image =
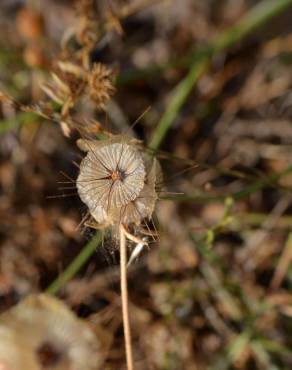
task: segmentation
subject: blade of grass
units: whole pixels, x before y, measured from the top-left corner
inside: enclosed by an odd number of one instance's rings
[[[274,17],[278,15],[292,5],[292,0],[268,0],[262,2],[254,7],[236,24],[221,34],[210,43],[210,46],[202,50],[198,51],[197,58],[195,55],[193,62],[189,71],[185,78],[175,87],[171,93],[167,107],[158,124],[154,132],[149,146],[153,149],[157,150],[178,114],[179,111],[194,87],[194,85],[202,74],[205,71],[214,55],[232,46],[256,29],[265,24]]]
[[[258,338],[262,345],[269,353],[274,354],[284,355],[292,359],[292,350],[283,344],[265,337]]]
[[[246,350],[246,349],[249,345],[249,344],[251,337],[251,333],[248,331],[242,331],[244,332],[238,334],[230,343],[227,347],[227,354],[230,361],[230,363],[234,364],[235,362],[239,360]]]
[[[247,213],[243,213],[239,215],[240,219],[236,220],[236,222],[240,221],[247,225],[256,226],[262,225],[267,219],[270,215],[263,213],[256,213],[251,212]],[[286,215],[282,215],[284,216],[279,217],[274,227],[291,229],[292,227],[292,216]]]
[[[268,186],[274,185],[279,179],[292,172],[292,166],[288,166],[287,168],[280,172],[273,173],[265,178],[257,181],[253,183],[241,190],[232,194],[222,195],[217,196],[199,195],[201,194],[195,195],[179,194],[175,195],[161,196],[160,199],[165,200],[193,202],[194,201],[198,203],[204,203],[214,201],[224,201],[228,196],[234,200],[239,200],[243,199],[252,194]]]
[[[256,357],[260,364],[267,370],[280,370],[280,368],[274,364],[272,363],[270,354],[269,354],[260,341],[256,340],[255,340],[250,343],[250,344],[255,357]]]
[[[291,264],[292,258],[292,233],[289,233],[287,240],[278,262],[270,285],[272,289],[276,290],[277,288],[278,290]]]
[[[84,265],[94,253],[97,247],[102,241],[102,234],[99,230],[92,239],[85,245],[81,251],[75,258],[68,266],[46,290],[47,293],[51,294],[55,294],[59,292],[65,284],[67,282],[74,277],[77,273]]]
[[[243,315],[241,307],[239,303],[234,296],[228,291],[217,270],[212,266],[204,261],[200,263],[199,268],[214,296],[218,301],[226,314],[233,320],[238,321],[242,320]]]

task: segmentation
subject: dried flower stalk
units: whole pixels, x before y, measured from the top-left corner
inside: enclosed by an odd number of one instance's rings
[[[77,189],[81,199],[88,207],[94,222],[90,226],[102,229],[106,227],[113,227],[120,241],[120,255],[121,289],[123,321],[126,353],[127,365],[128,370],[134,370],[128,303],[127,272],[127,253],[126,238],[139,245],[148,245],[145,241],[138,238],[127,231],[132,227],[135,232],[145,218],[151,219],[158,196],[157,191],[157,184],[163,179],[159,163],[156,159],[147,155],[139,141],[122,135],[116,135],[107,140],[98,141],[79,139],[78,146],[87,153],[80,166],[80,171],[77,181]]]
[[[134,368],[133,354],[131,342],[131,334],[129,316],[128,297],[127,274],[127,256],[126,239],[126,235],[124,231],[123,225],[121,223],[120,228],[120,266],[121,276],[120,280],[122,301],[122,311],[124,331],[125,342],[126,356],[128,370],[133,370]]]

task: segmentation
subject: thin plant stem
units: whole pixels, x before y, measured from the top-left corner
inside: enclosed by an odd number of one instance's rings
[[[47,293],[51,294],[55,294],[59,292],[65,284],[67,282],[75,276],[82,267],[89,259],[91,257],[102,240],[102,234],[99,230],[92,239],[85,245],[81,251],[75,258],[68,266],[46,290]]]
[[[195,84],[203,73],[208,67],[213,56],[221,52],[234,45],[252,32],[268,22],[271,19],[287,9],[292,5],[292,0],[267,0],[260,3],[254,7],[232,27],[222,33],[212,41],[208,47],[198,51],[197,56],[195,55],[189,71],[185,78],[183,78],[170,94],[169,100],[167,103],[167,107],[158,124],[154,132],[150,145],[152,149],[157,150],[167,133],[193,88]]]
[[[123,319],[123,325],[124,331],[125,345],[127,365],[127,370],[134,370],[133,359],[132,347],[131,340],[131,332],[129,318],[128,296],[127,275],[127,257],[126,240],[126,236],[123,225],[120,225],[120,268],[121,276],[120,280],[121,288],[122,313]]]

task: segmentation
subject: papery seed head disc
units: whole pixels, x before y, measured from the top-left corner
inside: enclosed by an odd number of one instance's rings
[[[112,208],[108,214],[108,219],[113,223],[120,223],[129,224],[133,223],[138,225],[146,218],[150,219],[154,211],[156,202],[158,198],[155,187],[156,183],[156,176],[158,172],[157,167],[160,166],[158,162],[155,158],[148,158],[146,165],[147,171],[144,186],[137,198],[121,208]]]
[[[119,216],[119,222],[126,224],[132,224],[140,225],[143,219],[147,218],[151,218],[155,207],[155,204],[157,200],[157,196],[155,192],[147,185],[145,185],[139,196],[133,201],[126,205],[124,210],[117,215],[116,213],[115,217],[118,218]]]
[[[126,144],[123,142],[100,146],[91,145],[91,149],[81,163],[80,168],[80,173],[77,179],[77,186],[78,192],[82,200],[88,207],[94,218],[99,222],[105,217],[101,213],[102,208],[107,212],[113,208],[118,208],[129,203],[137,197],[143,188],[145,176],[145,169],[142,157],[140,153],[134,146]],[[113,174],[117,174],[117,179],[113,180]]]
[[[154,211],[156,202],[158,198],[156,190],[156,183],[157,177],[156,177],[159,173],[160,165],[158,161],[153,157],[152,165],[148,167],[148,170],[144,187],[137,198],[135,199],[134,203],[136,211],[139,213],[140,217],[145,218],[151,218]]]
[[[92,207],[89,208],[92,216],[98,224],[109,224],[108,215],[105,209],[99,205],[93,204]]]

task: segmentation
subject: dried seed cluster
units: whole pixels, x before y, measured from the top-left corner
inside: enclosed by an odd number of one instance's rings
[[[69,32],[65,33],[61,44],[62,48],[59,56],[54,64],[51,81],[42,83],[42,87],[44,91],[50,98],[61,106],[61,115],[62,129],[65,125],[72,127],[67,121],[78,103],[82,103],[86,100],[91,100],[94,104],[94,108],[101,110],[106,110],[107,104],[115,91],[114,85],[115,75],[115,71],[101,63],[92,61],[90,56],[92,51],[96,48],[99,41],[103,36],[103,30],[107,29],[106,25],[102,25],[99,21],[99,17],[96,7],[96,1],[92,0],[81,0],[76,3],[76,14],[77,16],[76,27]],[[72,132],[68,126],[65,132],[66,136]]]
[[[77,187],[79,195],[82,200],[88,207],[91,215],[95,221],[97,229],[122,223],[127,225],[131,224],[140,225],[143,219],[151,218],[158,197],[157,192],[157,186],[161,179],[161,172],[159,163],[156,159],[147,155],[138,141],[125,136],[117,135],[107,140],[101,141],[79,140],[78,144],[80,148],[87,152],[86,157],[81,162],[79,175],[77,179]]]
[[[97,12],[95,0],[80,0],[75,2],[76,9],[79,21],[76,24],[76,39],[80,45],[87,49],[92,49],[98,40],[99,30],[99,26],[100,26],[98,17],[96,16]]]
[[[113,84],[113,72],[108,68],[104,65],[100,63],[96,63],[93,67],[91,73],[88,74],[89,93],[90,97],[97,105],[101,110],[106,110],[106,105],[115,91]]]
[[[76,104],[77,100],[83,96],[88,96],[96,105],[99,110],[106,110],[106,105],[116,90],[113,85],[114,79],[114,74],[111,69],[100,63],[94,63],[91,69],[86,69],[77,64],[67,61],[60,61],[57,66],[55,73],[52,73],[52,78],[53,82],[49,83],[43,83],[42,87],[45,93],[53,100],[62,106],[62,113],[63,117],[68,115],[70,109]]]

